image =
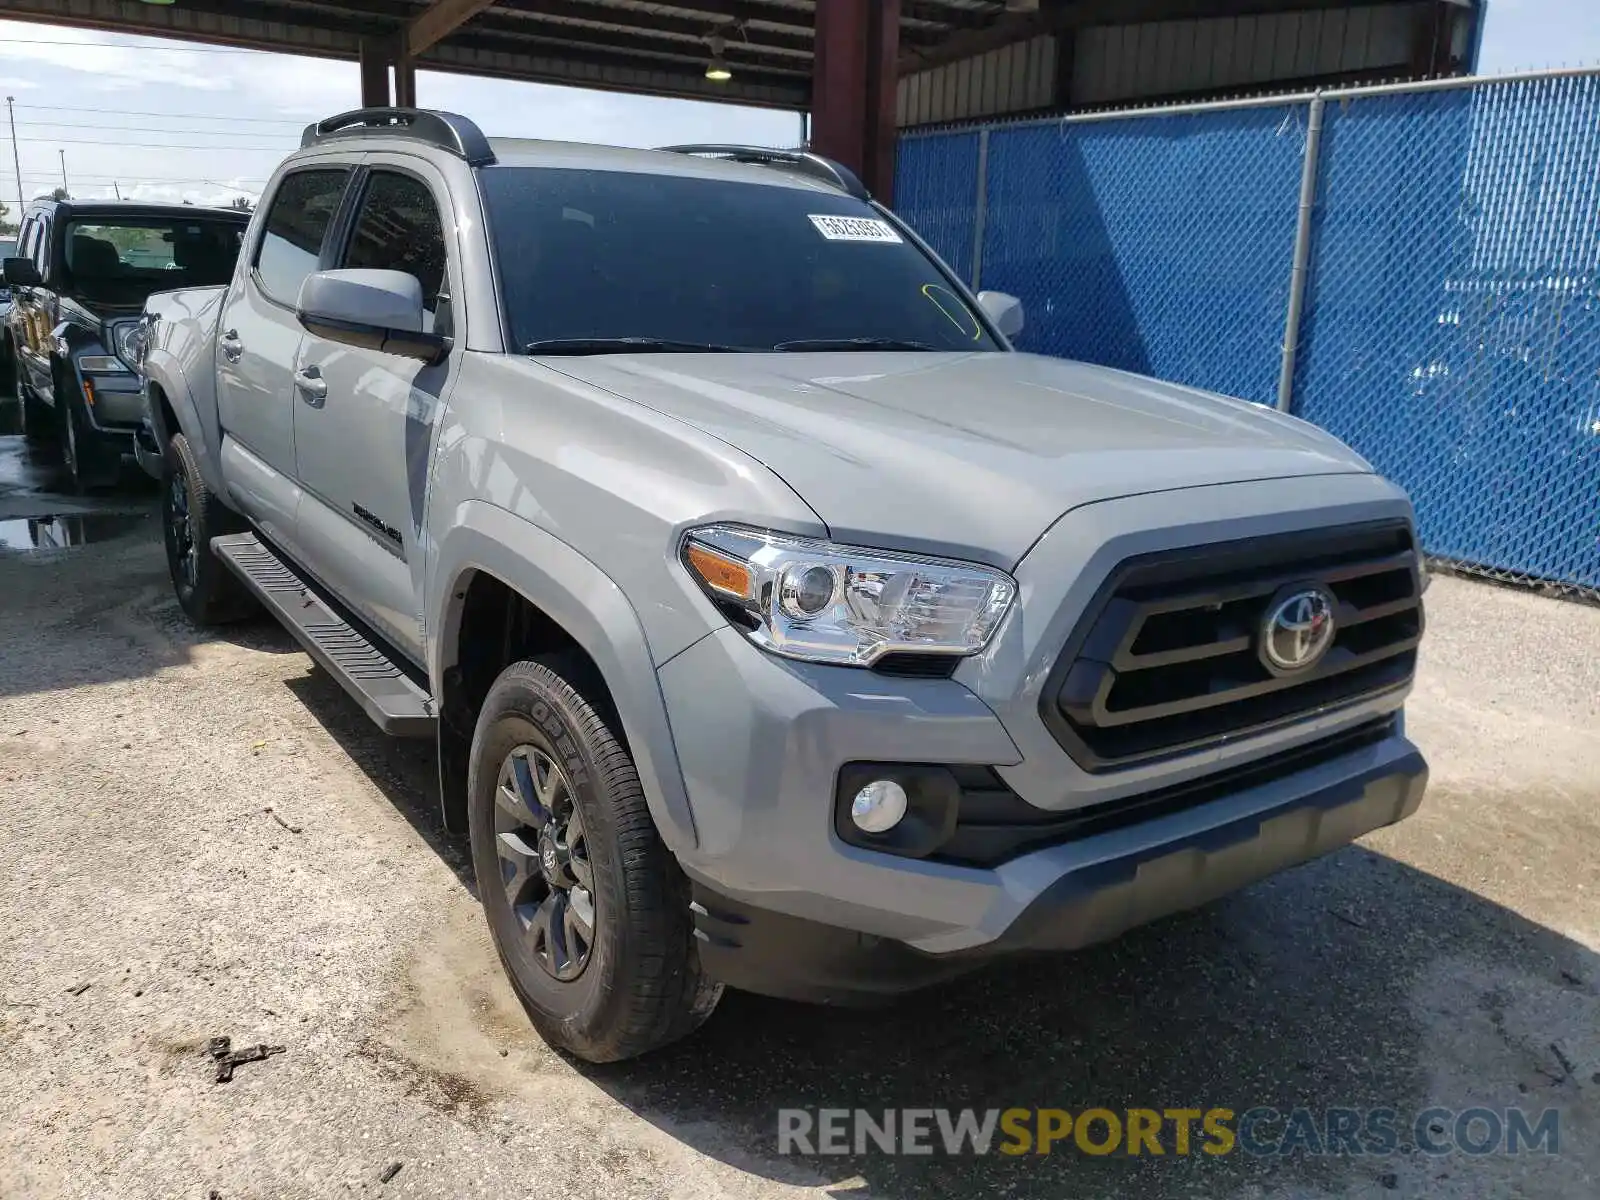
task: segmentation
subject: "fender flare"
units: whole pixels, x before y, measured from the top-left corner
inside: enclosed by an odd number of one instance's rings
[[[445,673],[453,664],[465,593],[464,580],[481,571],[513,590],[560,625],[596,664],[615,704],[652,816],[666,845],[679,855],[699,846],[693,816],[650,646],[634,607],[616,583],[587,557],[543,528],[509,511],[482,501],[467,501],[457,507],[440,539],[429,576],[426,612],[433,616],[428,646],[429,673],[437,696]]]
[[[158,446],[164,452],[168,441],[175,433],[182,432],[189,441],[207,488],[214,496],[228,497],[216,449],[221,444],[214,416],[209,425],[203,420],[177,359],[168,351],[153,347],[147,353],[143,366],[145,413]],[[154,403],[150,391],[152,386],[159,387],[177,419],[179,429],[169,429],[159,404]]]
[[[62,399],[59,394],[63,380],[74,384],[79,381],[73,359],[80,353],[111,353],[98,333],[73,320],[62,320],[51,331],[48,343],[48,356],[52,404],[59,409]]]

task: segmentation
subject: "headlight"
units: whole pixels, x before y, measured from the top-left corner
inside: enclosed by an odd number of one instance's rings
[[[146,334],[143,321],[136,321],[119,322],[111,328],[113,347],[117,356],[128,369],[137,372],[141,364]]]
[[[982,651],[1016,594],[1016,584],[1005,574],[983,566],[826,543],[733,526],[711,526],[690,531],[683,546],[683,561],[710,597],[747,629],[752,641],[777,654],[807,661],[866,666],[891,653],[962,656]]]

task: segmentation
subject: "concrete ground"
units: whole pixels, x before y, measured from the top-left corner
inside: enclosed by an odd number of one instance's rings
[[[1600,609],[1447,578],[1429,591],[1431,629],[1409,726],[1433,762],[1432,792],[1414,820],[1223,902],[1072,957],[1005,967],[879,1013],[838,1013],[730,994],[702,1034],[651,1059],[602,1069],[575,1066],[541,1044],[510,994],[490,949],[462,849],[436,831],[432,750],[385,740],[279,630],[262,622],[203,637],[186,626],[171,596],[148,485],[88,503],[57,496],[50,462],[5,437],[0,453],[0,1197],[647,1197],[1184,1197],[1513,1196],[1594,1198],[1600,1181]],[[778,1158],[775,1110],[788,1106],[1351,1107],[1560,1110],[1559,1153],[1508,1157],[1180,1157]],[[287,1048],[217,1084],[203,1045],[214,1034]]]

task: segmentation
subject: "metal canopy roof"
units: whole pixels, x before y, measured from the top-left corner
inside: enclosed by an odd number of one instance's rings
[[[794,109],[809,107],[816,5],[830,0],[395,0],[176,0],[170,7],[132,0],[0,0],[0,16],[342,59],[358,59],[364,38],[370,52],[391,59],[402,46],[421,69],[426,69]],[[1055,29],[1096,24],[1347,6],[1374,0],[900,0],[900,68],[903,73],[1001,46]],[[733,78],[721,83],[704,78],[715,34]]]
[[[798,109],[809,105],[815,6],[814,0],[504,0],[182,0],[166,7],[129,0],[0,0],[0,17],[225,44],[346,60],[358,58],[363,37],[406,45],[419,68]],[[906,54],[943,48],[959,35],[991,28],[1007,16],[1007,0],[901,0],[901,45]],[[733,78],[721,84],[704,78],[712,35],[720,35]]]

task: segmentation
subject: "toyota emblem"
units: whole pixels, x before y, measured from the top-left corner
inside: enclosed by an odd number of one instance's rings
[[[1330,591],[1321,585],[1299,583],[1278,593],[1269,607],[1260,631],[1259,648],[1263,662],[1274,675],[1291,675],[1309,670],[1322,659],[1332,642],[1335,634],[1335,600]]]

